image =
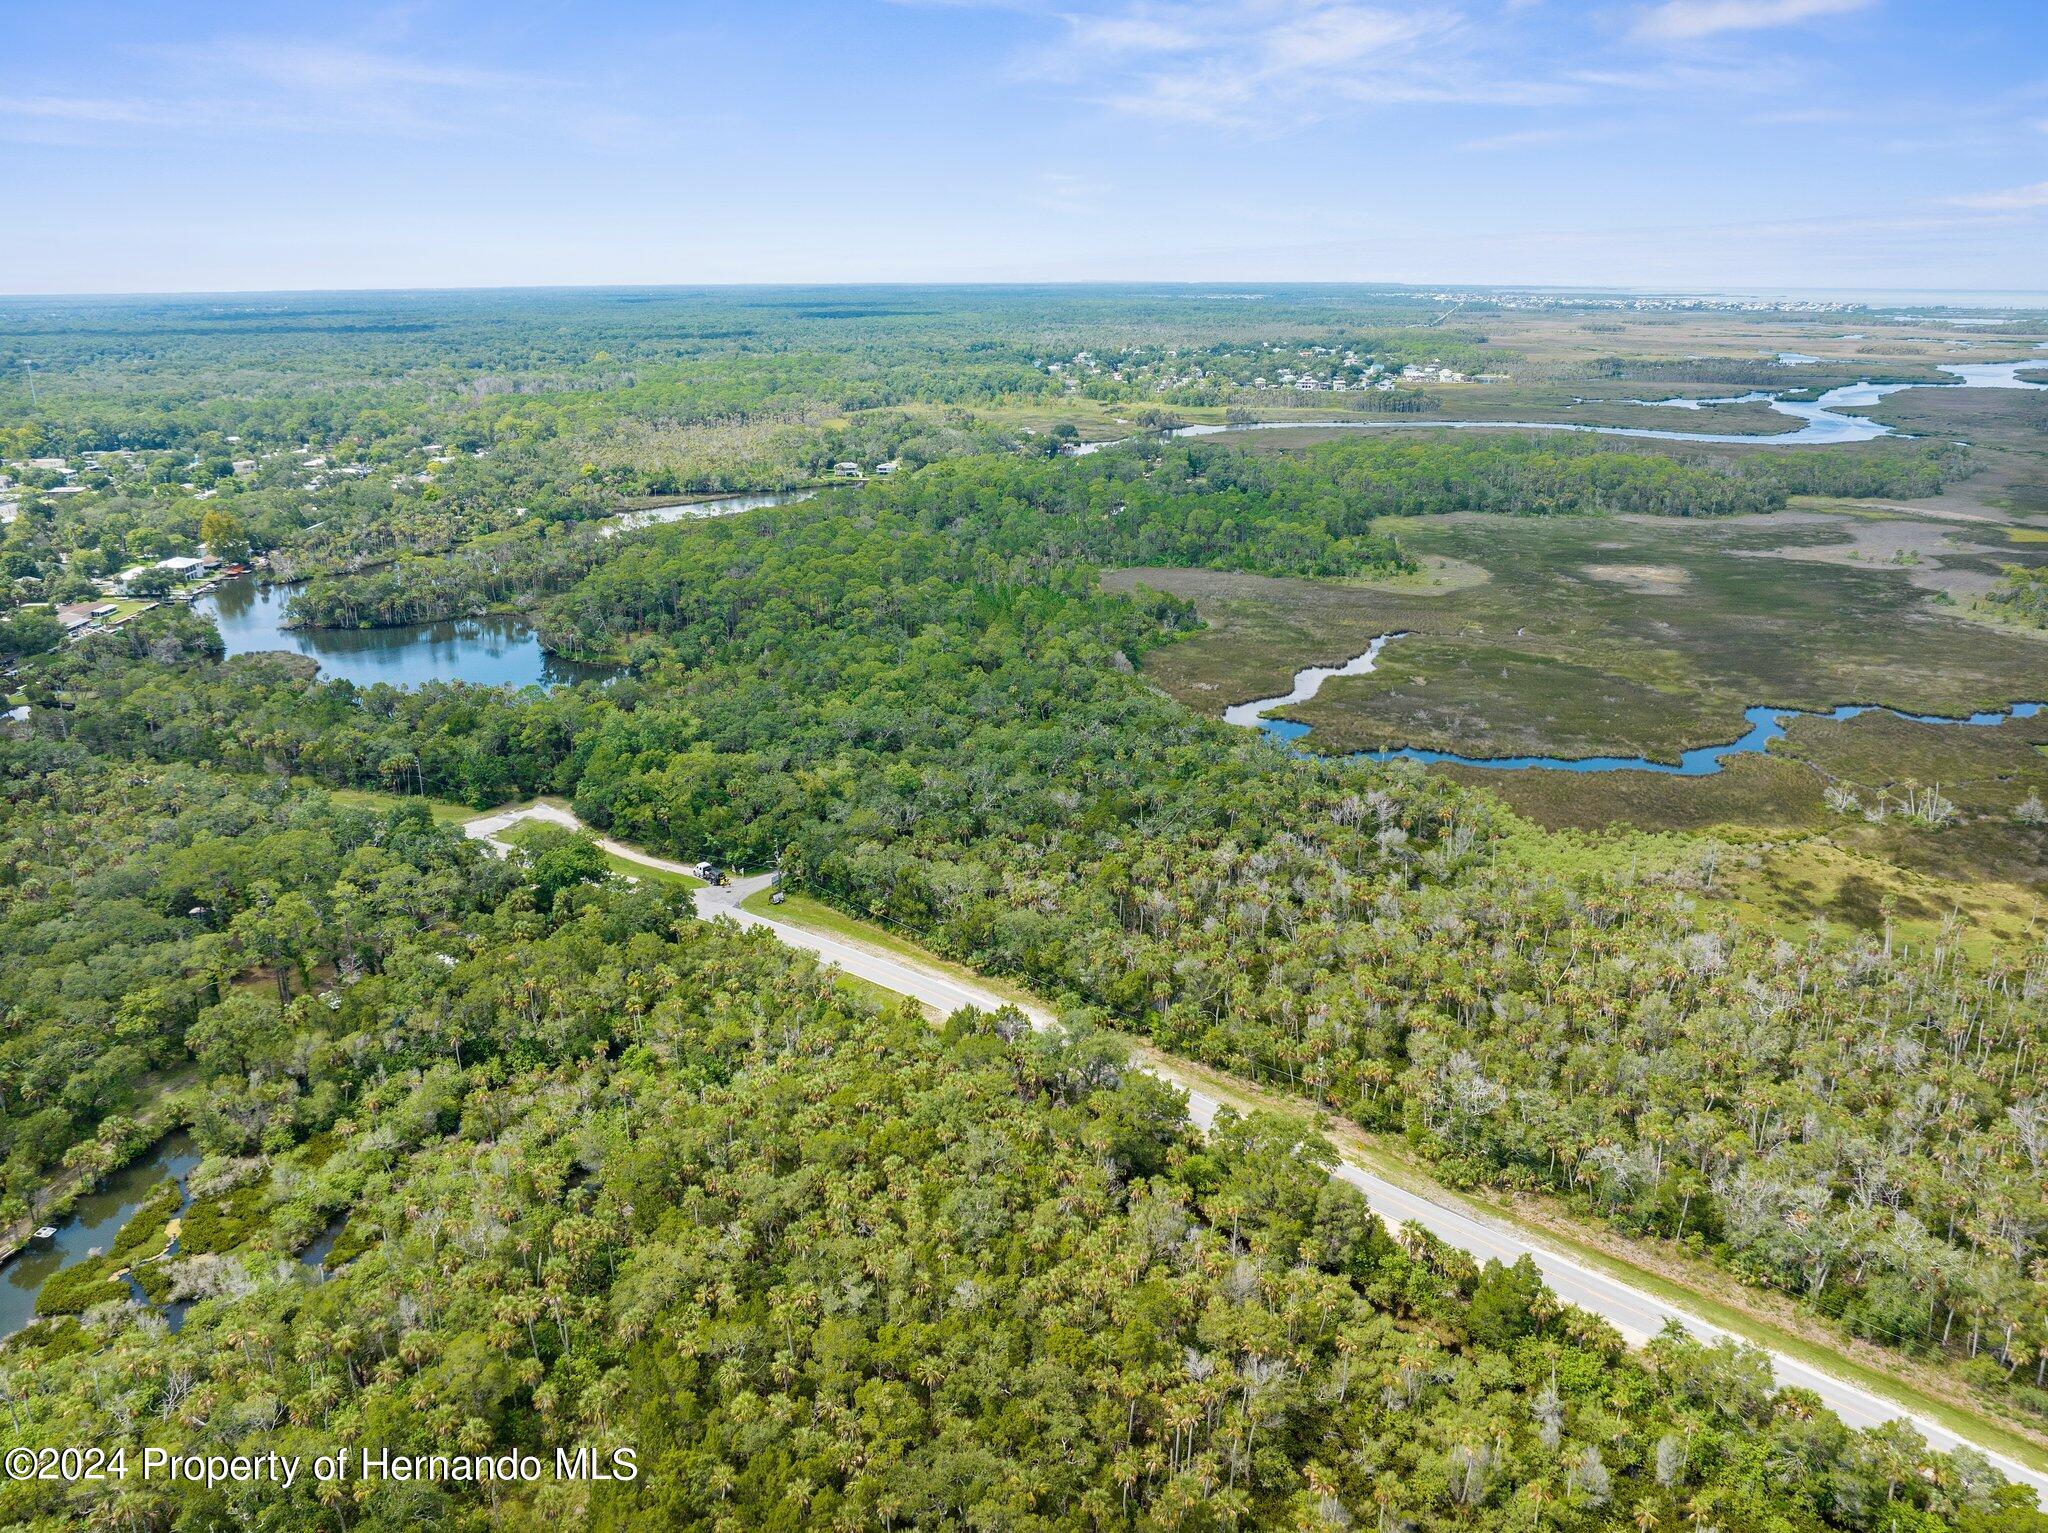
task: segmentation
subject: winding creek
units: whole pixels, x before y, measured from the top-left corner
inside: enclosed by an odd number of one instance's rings
[[[1796,429],[1772,434],[1711,432],[1521,420],[1444,420],[1431,417],[1390,420],[1341,419],[1273,421],[1238,424],[1196,424],[1170,428],[1160,435],[1171,437],[1198,437],[1253,430],[1329,429],[1372,431],[1426,429],[1513,429],[1715,444],[1784,446],[1835,445],[1868,441],[1897,434],[1892,427],[1844,410],[1873,405],[1890,394],[1918,387],[1972,387],[2031,390],[2048,389],[2048,379],[2021,378],[2022,370],[2048,371],[2048,359],[2022,359],[2004,363],[1938,364],[1940,371],[1954,375],[1955,383],[1875,382],[1865,380],[1828,390],[1811,401],[1788,399],[1784,390],[1758,390],[1722,397],[1622,401],[1634,405],[1691,410],[1730,404],[1766,403],[1771,410],[1801,423]],[[1076,446],[1075,453],[1082,456],[1135,439],[1128,437]],[[1822,360],[1802,358],[1798,365]]]
[[[1543,769],[1585,773],[1632,771],[1690,777],[1718,774],[1729,756],[1760,753],[1785,734],[1788,721],[1804,716],[1840,722],[1876,711],[1921,724],[1994,727],[2011,719],[2034,717],[2048,708],[2042,701],[2020,701],[1998,710],[1981,711],[1965,717],[1917,714],[1878,705],[1844,705],[1825,711],[1758,705],[1744,710],[1749,730],[1733,741],[1686,750],[1676,764],[1638,756],[1478,756],[1412,747],[1350,753],[1345,758],[1384,762],[1396,759],[1455,764],[1499,770]],[[1306,667],[1298,671],[1287,694],[1231,705],[1222,715],[1228,724],[1259,729],[1267,737],[1306,754],[1313,754],[1302,743],[1312,727],[1297,720],[1265,716],[1268,712],[1311,701],[1329,679],[1372,673],[1387,642],[1405,636],[1399,632],[1375,637],[1366,650],[1337,667]]]
[[[1261,716],[1268,711],[1306,702],[1316,697],[1325,682],[1332,679],[1367,674],[1375,669],[1379,655],[1389,641],[1406,635],[1397,632],[1375,637],[1364,652],[1336,667],[1306,667],[1296,672],[1292,688],[1284,695],[1233,705],[1225,710],[1224,721],[1242,727],[1256,727],[1277,740],[1292,741],[1307,733],[1309,726],[1282,719],[1266,719]]]
[[[1716,399],[1682,399],[1627,402],[1690,409],[1719,404],[1767,402],[1773,411],[1801,421],[1799,429],[1773,434],[1700,432],[1647,427],[1605,426],[1552,421],[1407,419],[1365,421],[1353,419],[1251,423],[1242,425],[1199,424],[1173,428],[1165,434],[1176,437],[1197,437],[1237,431],[1301,429],[1390,430],[1419,429],[1485,430],[1512,429],[1714,444],[1825,445],[1863,442],[1895,434],[1891,427],[1861,416],[1840,413],[1845,408],[1874,404],[1888,394],[1920,384],[1859,382],[1826,391],[1813,402],[1790,400],[1768,390]]]
[[[1553,422],[1381,421],[1264,422],[1246,426],[1196,425],[1172,429],[1172,436],[1207,436],[1231,431],[1302,428],[1393,429],[1428,427],[1548,430],[1712,443],[1816,444],[1858,442],[1894,434],[1892,428],[1842,410],[1876,403],[1889,394],[1915,387],[1968,387],[2048,391],[2048,377],[2022,377],[2022,372],[2048,372],[2048,360],[2024,359],[2002,363],[1940,364],[1940,370],[1955,377],[1954,384],[1875,383],[1864,381],[1826,391],[1811,402],[1786,399],[1777,391],[1756,390],[1725,397],[1627,401],[1632,404],[1696,411],[1723,404],[1768,403],[1772,410],[1803,422],[1799,430],[1771,436],[1580,425]],[[1818,717],[1840,722],[1874,711],[1929,725],[1988,727],[2040,714],[2048,704],[2022,700],[2003,708],[1960,717],[1914,714],[1876,705],[1843,705],[1825,712],[1760,704],[1744,709],[1748,730],[1734,741],[1686,750],[1676,764],[1637,756],[1478,756],[1412,747],[1353,753],[1365,759],[1450,763],[1500,770],[1543,769],[1587,773],[1633,771],[1693,777],[1718,773],[1729,756],[1765,752],[1795,717]],[[1307,753],[1308,724],[1266,714],[1312,700],[1329,679],[1371,673],[1385,645],[1402,633],[1374,637],[1367,649],[1339,666],[1309,666],[1298,671],[1288,694],[1231,705],[1223,714],[1227,723],[1256,728],[1270,738]],[[1787,353],[1779,360],[1803,365],[1820,359]]]
[[[110,1248],[120,1229],[153,1190],[169,1177],[182,1183],[201,1158],[188,1136],[181,1132],[166,1137],[144,1155],[106,1176],[97,1189],[80,1197],[67,1214],[55,1220],[55,1236],[29,1242],[0,1268],[0,1339],[14,1334],[34,1319],[36,1299],[48,1278]]]
[[[22,1330],[34,1320],[38,1296],[51,1277],[109,1250],[122,1227],[164,1179],[178,1182],[181,1219],[191,1203],[186,1180],[202,1158],[187,1132],[180,1130],[169,1134],[143,1155],[105,1177],[97,1189],[77,1199],[68,1214],[56,1220],[54,1236],[29,1240],[15,1255],[0,1264],[0,1342]],[[328,1275],[326,1260],[346,1223],[346,1216],[336,1216],[296,1258],[312,1275],[312,1282],[322,1282]],[[173,1332],[181,1327],[192,1300],[177,1300],[154,1306],[131,1271],[124,1278],[130,1303],[156,1309]],[[180,1247],[175,1232],[161,1254],[144,1259],[152,1261],[176,1256]]]

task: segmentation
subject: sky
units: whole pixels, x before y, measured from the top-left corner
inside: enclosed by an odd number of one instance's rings
[[[844,281],[1336,281],[1632,287],[1666,291],[2048,290],[2048,4],[2041,0],[1234,0],[840,0],[836,3],[429,0],[389,6],[0,0],[0,293],[48,293]]]

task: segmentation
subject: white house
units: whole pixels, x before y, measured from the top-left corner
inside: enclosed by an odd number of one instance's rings
[[[209,555],[196,556],[175,556],[158,561],[153,565],[138,565],[121,571],[114,578],[114,584],[124,591],[130,588],[136,579],[151,569],[163,570],[176,581],[188,583],[211,573],[220,567],[221,561]]]

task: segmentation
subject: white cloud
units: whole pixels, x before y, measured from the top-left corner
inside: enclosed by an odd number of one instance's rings
[[[1866,9],[1875,0],[1665,0],[1641,16],[1634,31],[1639,38],[1660,42],[1682,42],[1729,32],[1763,30]]]
[[[0,115],[37,118],[78,123],[134,123],[150,121],[149,116],[136,102],[101,98],[44,95],[29,97],[0,97]]]
[[[1707,103],[1735,95],[1769,96],[1782,95],[1798,88],[1804,77],[1795,63],[1766,57],[1724,61],[1665,56],[1649,61],[1631,63],[1624,67],[1575,68],[1561,78],[1592,92]]]
[[[433,134],[462,129],[478,116],[529,112],[548,84],[541,77],[422,58],[395,49],[302,39],[253,37],[215,40],[157,50],[168,62],[189,75],[217,83],[223,75],[235,84],[228,92],[208,91],[208,96],[242,104],[249,115],[310,129],[334,126],[368,126],[402,134]]]
[[[149,88],[119,99],[57,90],[0,97],[0,131],[14,137],[66,134],[73,143],[106,140],[138,128],[205,132],[381,133],[418,138],[500,128],[507,123],[552,118],[567,121],[565,130],[587,138],[585,123],[603,119],[602,103],[577,107],[566,85],[539,76],[448,62],[397,49],[287,37],[246,37],[175,43],[136,50],[152,63]]]
[[[1204,41],[1202,34],[1178,23],[1145,14],[1128,14],[1119,16],[1069,17],[1072,34],[1070,41],[1075,49],[1099,56],[1121,56],[1188,51],[1201,47]]]
[[[1446,13],[1406,15],[1348,6],[1330,6],[1288,19],[1270,28],[1261,39],[1261,50],[1269,69],[1325,69],[1383,58],[1403,58],[1416,45],[1450,30],[1457,22]]]
[[[1105,9],[1065,14],[1063,34],[1025,55],[1018,69],[1027,78],[1084,86],[1097,101],[1123,112],[1170,122],[1284,128],[1327,117],[1340,109],[1432,103],[1496,106],[1558,104],[1586,94],[1579,82],[1525,74],[1516,51],[1448,5],[1378,5],[1349,0],[1204,0],[1170,7],[1139,0],[1123,0]]]
[[[1950,199],[1955,205],[1985,210],[2008,211],[2048,207],[2048,180],[1996,191],[1961,195]]]
[[[1108,183],[1091,177],[1058,171],[1040,171],[1032,178],[1023,193],[1024,199],[1035,206],[1057,213],[1091,213],[1100,209],[1115,189]]]
[[[1499,133],[1465,141],[1457,147],[1467,151],[1491,151],[1541,147],[1591,137],[1594,130],[1589,129],[1579,130],[1560,128],[1532,128]]]
[[[1747,121],[1764,126],[1810,126],[1843,122],[1853,120],[1853,114],[1841,108],[1822,106],[1803,107],[1768,110],[1751,114]]]
[[[334,44],[250,39],[218,42],[174,51],[190,61],[222,66],[284,88],[342,95],[420,87],[432,89],[482,89],[536,83],[530,77],[506,72],[432,63],[398,54]]]
[[[1115,111],[1171,123],[1276,132],[1376,108],[1441,105],[1483,108],[1547,108],[1678,93],[1701,97],[1793,89],[1797,74],[1786,61],[1640,57],[1590,65],[1583,47],[1560,47],[1553,29],[1521,23],[1516,6],[1482,12],[1444,0],[1400,5],[1359,0],[1075,0],[1014,63],[1015,73],[1028,80],[1066,86]],[[1748,15],[1864,3],[1868,0],[1711,0],[1716,15],[1736,5]],[[1701,0],[1668,0],[1666,11],[1684,10],[1697,26]]]

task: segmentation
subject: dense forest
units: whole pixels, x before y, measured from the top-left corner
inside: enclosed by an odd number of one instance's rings
[[[1972,968],[1954,952],[1786,942],[1706,918],[1681,889],[1539,871],[1496,855],[1489,802],[1418,772],[1294,761],[1177,709],[1130,672],[1192,620],[1178,601],[1101,594],[1071,516],[1026,513],[968,464],[862,492],[855,515],[828,499],[758,516],[647,530],[542,608],[545,631],[564,649],[633,662],[637,675],[600,691],[517,697],[436,685],[411,693],[304,685],[302,666],[251,659],[215,668],[171,620],[73,648],[49,674],[57,706],[37,730],[96,751],[494,802],[533,790],[571,793],[586,820],[655,850],[782,868],[823,894],[1192,1057],[1271,1080],[1373,1128],[1403,1132],[1452,1178],[1549,1188],[1625,1228],[1684,1240],[1880,1339],[1951,1356],[1982,1383],[2038,1408],[2048,1317],[2039,1280],[2043,1084],[2032,1039],[2046,975],[2038,965]]]
[[[0,1226],[30,1227],[177,1127],[204,1158],[40,1292],[40,1321],[0,1344],[0,1431],[9,1441],[274,1451],[634,1448],[639,1478],[600,1486],[298,1488],[0,1485],[7,1526],[1380,1527],[2023,1530],[2045,1523],[1975,1455],[1934,1456],[1906,1429],[1852,1433],[1750,1355],[1667,1337],[1638,1354],[1537,1282],[1373,1221],[1305,1120],[1254,1115],[1196,1134],[1171,1089],[1128,1066],[1124,1033],[1389,1137],[1451,1184],[1540,1191],[1622,1235],[1654,1236],[1953,1374],[2018,1417],[2048,1420],[2048,1080],[2039,1053],[2048,959],[1739,927],[1664,873],[1544,854],[1496,798],[1411,766],[1306,759],[1187,711],[1145,682],[1146,661],[1199,626],[1185,600],[1103,589],[1101,570],[1138,564],[1333,577],[1410,571],[1405,520],[1439,515],[1728,517],[1780,510],[1794,494],[1925,496],[1971,466],[1957,445],[1903,440],[1848,454],[1702,450],[1568,437],[1358,435],[1297,451],[1161,436],[1177,408],[1242,407],[1286,366],[1363,381],[1409,364],[1497,364],[1481,329],[1419,328],[1419,298],[1137,290],[1060,304],[1017,290],[952,301],[881,290],[485,298],[12,306],[0,363],[10,517],[0,531],[9,722],[0,728]],[[68,638],[47,603],[92,597],[111,574],[201,546],[296,578],[295,623],[375,627],[510,609],[610,680],[543,690],[326,683],[297,655],[224,655],[211,622],[174,600]],[[548,831],[501,860],[445,822],[450,803],[487,808],[544,792],[648,852],[754,868],[1046,997],[1067,1031],[1034,1035],[1015,1014],[925,1020],[610,871],[591,841]],[[819,493],[773,510],[635,529],[612,519],[650,498],[799,485]],[[1076,454],[1080,408],[1123,445]],[[47,383],[27,402],[11,363],[33,353]],[[1435,396],[1403,388],[1357,409],[1427,408]]]
[[[179,1330],[119,1300],[37,1328],[4,1352],[10,1442],[300,1453],[351,1443],[407,1452],[631,1447],[639,1474],[614,1483],[223,1486],[206,1491],[129,1481],[0,1486],[7,1525],[34,1529],[80,1516],[127,1525],[399,1526],[1095,1526],[1388,1525],[1625,1528],[1676,1517],[1731,1527],[1994,1529],[2036,1525],[1970,1454],[1936,1461],[1904,1433],[1853,1434],[1769,1388],[1754,1359],[1669,1338],[1636,1360],[1600,1325],[1549,1304],[1531,1268],[1481,1270],[1421,1235],[1389,1239],[1297,1125],[1255,1115],[1194,1137],[1168,1089],[1125,1068],[1114,1045],[962,1014],[943,1032],[845,996],[771,941],[703,926],[650,890],[495,885],[492,869],[470,867],[458,918],[342,940],[357,977],[325,1005],[291,1007],[229,1057],[205,1059],[222,1098],[176,1254],[149,1281],[185,1314]],[[374,831],[394,880],[446,863],[449,835],[401,809]],[[123,1239],[130,1254],[160,1250],[176,1200],[146,1203]],[[315,798],[258,791],[280,820],[334,813]],[[321,1281],[291,1253],[338,1225]]]
[[[540,598],[565,588],[594,568],[607,554],[605,526],[564,526],[550,533],[548,524],[537,523],[529,535],[513,532],[468,541],[437,557],[407,554],[360,573],[316,576],[298,585],[288,600],[288,621],[294,626],[318,628],[362,628],[437,621],[494,610],[531,607]]]

